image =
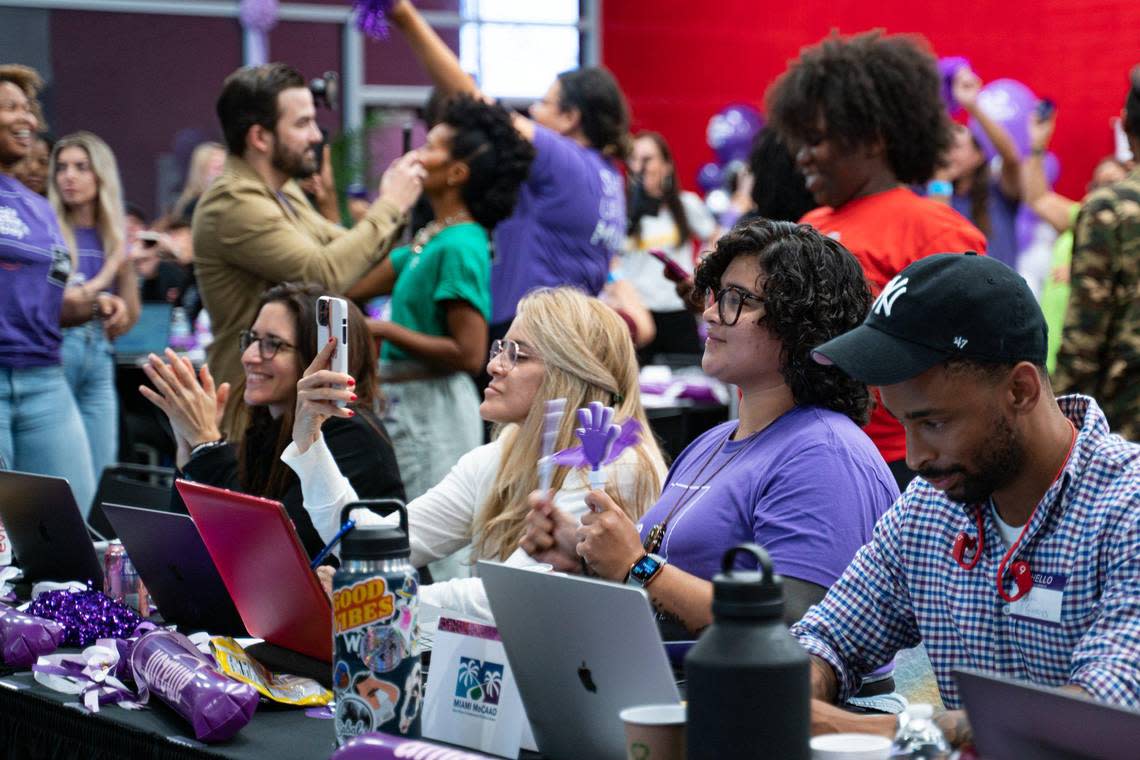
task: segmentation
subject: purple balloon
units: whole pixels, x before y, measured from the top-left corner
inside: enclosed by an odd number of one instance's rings
[[[764,119],[756,109],[750,105],[737,103],[729,105],[710,118],[706,131],[707,143],[714,150],[721,164],[734,160],[746,160],[755,137],[765,124]]]
[[[715,162],[708,162],[701,167],[697,174],[697,184],[705,193],[722,186],[724,178],[724,172],[722,167]]]
[[[1010,79],[998,79],[986,85],[978,96],[978,105],[985,114],[1009,132],[1021,156],[1028,155],[1030,148],[1030,141],[1028,129],[1029,120],[1039,100],[1037,96],[1023,83]],[[971,118],[968,126],[980,145],[988,161],[996,155],[996,150],[981,126],[975,119]]]
[[[938,64],[942,83],[941,94],[949,113],[952,117],[957,115],[962,109],[953,95],[953,78],[961,68],[971,68],[968,59],[958,56],[941,58]]]

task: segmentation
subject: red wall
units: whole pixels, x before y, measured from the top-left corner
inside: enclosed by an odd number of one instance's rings
[[[1140,60],[1137,31],[1140,27],[1140,3],[1135,0],[969,0],[935,3],[913,0],[772,2],[768,0],[714,0],[702,3],[679,0],[611,0],[603,6],[603,61],[618,77],[630,101],[636,127],[662,131],[673,145],[683,183],[692,187],[697,167],[713,158],[703,135],[709,116],[731,101],[745,101],[761,107],[765,89],[802,47],[816,43],[833,28],[845,34],[883,27],[890,33],[920,33],[928,39],[938,55],[965,55],[984,80],[1013,77],[1058,103],[1058,127],[1052,146],[1062,163],[1059,191],[1080,198],[1096,161],[1114,148],[1108,120],[1120,112],[1127,89],[1127,71]]]

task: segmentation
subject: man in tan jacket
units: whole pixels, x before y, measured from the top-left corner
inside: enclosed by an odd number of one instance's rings
[[[193,235],[197,279],[205,308],[209,311],[215,339],[208,351],[208,364],[217,383],[229,382],[234,388],[243,377],[238,335],[255,321],[259,295],[272,285],[287,281],[314,281],[334,292],[342,292],[387,255],[408,211],[421,191],[423,169],[412,152],[393,163],[380,182],[379,197],[351,231],[326,220],[310,206],[295,180],[315,173],[320,139],[313,99],[301,74],[283,63],[241,68],[227,78],[216,106],[229,153],[223,174],[205,191],[194,212]],[[234,412],[242,406],[240,394],[231,394],[222,431],[233,437],[240,436]]]

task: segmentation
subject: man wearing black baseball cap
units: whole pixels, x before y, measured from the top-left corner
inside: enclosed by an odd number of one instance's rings
[[[884,287],[863,325],[816,348],[813,357],[869,384],[880,386],[882,403],[906,428],[906,464],[920,475],[877,524],[872,538],[825,597],[791,629],[812,656],[813,730],[819,733],[846,731],[896,732],[894,716],[857,716],[833,707],[859,690],[859,675],[882,665],[901,649],[925,643],[947,712],[936,720],[955,744],[971,739],[952,672],[959,667],[978,667],[1010,677],[1073,690],[1136,709],[1140,707],[1140,661],[1134,643],[1140,640],[1140,447],[1112,434],[1095,400],[1082,396],[1054,397],[1045,369],[1046,329],[1043,316],[1024,280],[1002,262],[976,255],[938,254],[910,264]]]

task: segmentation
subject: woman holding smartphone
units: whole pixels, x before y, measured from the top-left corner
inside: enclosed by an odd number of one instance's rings
[[[555,443],[556,450],[575,445],[576,409],[596,400],[615,408],[616,419],[635,418],[643,425],[640,441],[607,467],[606,493],[635,521],[658,495],[665,466],[640,404],[637,364],[627,326],[612,308],[571,288],[540,289],[523,298],[505,338],[492,343],[487,369],[492,378],[478,412],[496,426],[494,440],[464,455],[439,484],[408,504],[411,562],[417,566],[447,556],[471,541],[474,559],[492,559],[518,565],[533,563],[518,547],[528,509],[527,496],[539,487],[537,465],[541,452],[546,400],[559,398],[567,400]],[[324,348],[298,385],[292,444],[281,457],[299,475],[306,507],[322,537],[329,538],[337,531],[341,507],[356,499],[356,492],[325,444],[330,423],[347,415],[334,404],[350,395],[340,388],[353,378],[327,370],[331,347]],[[479,579],[462,577],[421,587],[422,601],[488,621],[492,617]],[[552,501],[576,519],[586,511],[586,470],[556,467],[552,480]],[[361,511],[359,520],[375,519]]]
[[[89,132],[77,132],[57,140],[50,157],[48,197],[58,217],[74,266],[69,285],[97,292],[113,291],[126,307],[104,321],[95,319],[65,330],[61,349],[64,371],[82,415],[93,466],[93,478],[97,483],[104,469],[118,460],[119,407],[115,381],[114,351],[110,341],[129,330],[140,313],[140,297],[136,275],[126,256],[126,223],[118,168],[113,152],[103,140]],[[86,515],[92,504],[79,504]]]
[[[244,387],[238,389],[250,411],[250,422],[239,446],[226,442],[219,430],[220,416],[230,392],[228,382],[217,388],[206,365],[197,373],[190,361],[167,350],[167,362],[152,354],[144,370],[155,388],[140,387],[140,393],[166,413],[178,445],[176,463],[182,474],[196,481],[282,501],[311,558],[324,546],[303,506],[300,482],[278,458],[289,442],[293,424],[297,384],[303,369],[317,357],[317,301],[326,291],[319,285],[284,283],[263,293],[255,322],[241,336]],[[350,402],[342,415],[322,427],[332,458],[362,498],[405,498],[394,453],[383,426],[372,410],[378,396],[375,351],[360,310],[349,304],[349,366],[355,381],[344,399]]]
[[[392,436],[408,496],[414,499],[439,482],[461,456],[482,443],[483,429],[478,413],[479,399],[472,376],[480,372],[487,349],[487,327],[491,307],[489,234],[512,211],[533,156],[533,148],[515,132],[506,109],[466,96],[456,96],[445,105],[440,122],[433,127],[416,155],[425,170],[423,191],[431,205],[435,219],[416,233],[411,245],[399,248],[351,288],[346,295],[358,300],[391,293],[391,318],[369,322],[372,336],[381,341],[381,378],[388,405],[385,421]]]
[[[645,364],[658,354],[699,354],[701,350],[696,321],[676,291],[675,282],[692,276],[695,249],[693,244],[702,245],[712,237],[718,226],[715,219],[697,194],[680,189],[671,150],[661,133],[645,131],[635,137],[629,164],[629,224],[626,245],[619,259],[622,276],[632,284],[652,315],[655,325],[655,339],[641,350],[640,357]],[[661,260],[650,251],[661,252],[666,260]]]

